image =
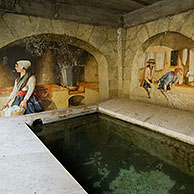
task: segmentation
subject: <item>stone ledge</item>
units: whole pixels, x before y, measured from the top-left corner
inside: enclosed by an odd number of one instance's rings
[[[151,104],[135,101],[131,101],[127,99],[117,98],[98,104],[98,112],[103,113],[108,115],[131,123],[137,125],[147,128],[165,135],[182,141],[189,144],[194,145],[194,132],[193,128],[194,124],[194,113],[187,111],[185,111],[169,108],[158,106]]]
[[[0,152],[1,178],[1,182],[0,193],[5,194],[16,193],[25,194],[29,193],[54,194],[62,193],[67,194],[87,194],[84,190],[66,170],[56,159],[50,152],[25,124],[16,122],[4,121],[0,120],[0,134],[1,132],[0,141]]]
[[[37,119],[41,119],[43,123],[49,123],[67,119],[75,117],[93,113],[97,111],[97,105],[85,105],[83,106],[79,106],[70,108],[60,109],[48,111],[26,115],[23,115],[11,117],[0,117],[0,122],[4,121],[11,122],[25,123],[31,126],[34,120],[35,121]]]

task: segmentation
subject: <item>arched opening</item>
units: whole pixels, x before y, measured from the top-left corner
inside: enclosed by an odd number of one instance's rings
[[[85,97],[80,95],[76,95],[69,98],[69,104],[68,102],[69,106],[69,107],[83,105],[85,104],[84,98]]]
[[[165,32],[156,35],[147,40],[137,51],[133,61],[132,77],[130,92],[131,98],[140,100],[174,107],[184,109],[188,109],[193,106],[192,101],[186,100],[191,97],[190,94],[194,92],[194,50],[194,41],[191,39],[179,33],[173,32]],[[153,83],[145,84],[145,77],[151,72],[151,68],[148,63],[149,59],[154,59],[155,63],[152,73],[152,78]]]
[[[8,96],[14,83],[16,76],[16,72],[14,72],[14,66],[16,61],[22,59],[27,59],[31,61],[33,65],[32,68],[33,72],[36,76],[37,80],[37,86],[36,88],[43,101],[44,110],[51,110],[59,108],[64,108],[68,107],[68,97],[75,93],[79,94],[80,93],[86,95],[87,102],[97,102],[99,99],[98,64],[93,55],[75,44],[77,40],[64,35],[44,34],[18,40],[0,49],[0,70],[2,82],[1,89],[1,94],[0,99],[2,105],[4,100]],[[78,100],[74,103],[75,99],[72,104],[76,104]],[[69,41],[66,41],[67,37]]]
[[[165,33],[158,34],[149,39],[144,43],[142,47],[143,49],[143,53],[142,62],[140,65],[139,77],[141,78],[143,73],[144,67],[146,66],[146,62],[151,58],[155,60],[156,63],[154,69],[155,67],[155,79],[158,80],[161,76],[170,71],[172,71],[176,69],[177,68],[181,68],[183,71],[183,76],[179,79],[178,84],[194,85],[194,80],[192,80],[191,75],[194,69],[193,68],[193,62],[194,64],[193,57],[194,41],[191,39],[181,34],[174,32],[163,32]]]

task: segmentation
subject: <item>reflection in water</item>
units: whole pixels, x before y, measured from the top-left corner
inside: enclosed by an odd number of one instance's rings
[[[88,193],[95,194],[183,194],[193,194],[194,188],[194,178],[181,172],[181,171],[194,173],[194,166],[193,162],[194,154],[194,150],[192,146],[182,143],[153,132],[118,120],[114,120],[106,116],[94,114],[95,115],[81,117],[47,125],[44,125],[42,131],[37,134],[40,138],[54,154],[65,167],[85,189]],[[171,166],[176,166],[177,168]]]

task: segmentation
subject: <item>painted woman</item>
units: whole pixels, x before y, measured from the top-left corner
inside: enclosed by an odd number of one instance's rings
[[[14,99],[13,104],[12,102],[11,106],[17,105],[25,108],[25,113],[23,114],[28,114],[37,112],[41,112],[43,110],[42,107],[40,99],[38,97],[35,92],[36,79],[34,75],[30,72],[31,62],[28,60],[20,60],[16,62],[15,67],[16,72],[20,74],[19,75],[16,79],[15,82],[14,87],[10,95],[4,105],[4,107],[8,106],[9,102],[13,99]]]

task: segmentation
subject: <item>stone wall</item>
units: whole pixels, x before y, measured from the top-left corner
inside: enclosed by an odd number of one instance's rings
[[[97,62],[93,56],[89,56],[84,68],[84,80],[87,82],[94,82],[98,83],[98,66]]]
[[[142,60],[145,52],[147,52],[151,49],[156,52],[159,47],[163,47],[167,50],[183,49],[188,47],[192,50],[194,43],[194,23],[193,19],[194,15],[194,11],[192,10],[180,14],[126,29],[122,28],[116,29],[99,26],[95,26],[66,21],[46,19],[35,17],[10,14],[5,14],[0,20],[0,49],[8,45],[13,42],[29,36],[48,33],[55,34],[68,35],[75,39],[73,45],[83,49],[90,53],[95,59],[98,69],[94,71],[98,73],[98,77],[94,78],[99,82],[99,99],[101,100],[116,96],[158,104],[192,111],[194,108],[193,98],[194,88],[192,87],[194,83],[190,83],[189,85],[177,85],[172,91],[168,92],[168,97],[163,96],[157,88],[157,83],[155,82],[151,90],[151,98],[148,98],[144,89],[139,86],[142,77],[143,71],[141,68]],[[158,80],[164,73],[174,69],[166,63],[164,71],[159,71],[155,73],[155,79]],[[172,37],[167,45],[160,45],[160,42],[167,34],[171,34]],[[180,59],[178,67],[184,67]],[[44,83],[45,78],[42,78]],[[174,37],[179,37],[178,39]]]
[[[29,36],[48,33],[55,34],[68,35],[76,39],[75,46],[79,47],[89,52],[96,59],[98,66],[98,72],[99,92],[101,100],[114,96],[118,96],[118,77],[117,54],[118,56],[117,47],[117,31],[116,29],[104,27],[81,24],[73,22],[69,22],[60,20],[56,20],[46,19],[35,17],[12,14],[5,14],[0,20],[0,49],[8,45],[13,42]]]
[[[152,44],[161,33],[165,37],[168,33],[177,34],[184,39],[178,38],[178,40],[173,34],[169,41],[171,45],[171,49],[176,50],[175,46],[178,48],[182,46],[182,50],[184,48],[193,47],[194,35],[194,9],[180,14],[144,24],[126,29],[126,39],[124,53],[123,76],[122,74],[123,83],[122,90],[119,94],[119,96],[147,102],[152,103],[193,111],[194,109],[194,87],[182,84],[174,87],[172,91],[167,92],[167,97],[161,94],[161,93],[157,88],[157,83],[154,83],[151,92],[151,98],[148,98],[147,94],[143,88],[139,86],[141,79],[142,73],[140,69],[144,55],[145,51],[149,47],[147,43]],[[173,70],[173,67],[170,67],[168,63],[163,72],[155,72],[155,80],[159,80],[160,76],[168,71]],[[162,42],[160,45],[161,39],[157,46],[164,46]],[[184,38],[188,40],[188,44],[185,43]],[[178,67],[183,67],[180,61]]]

